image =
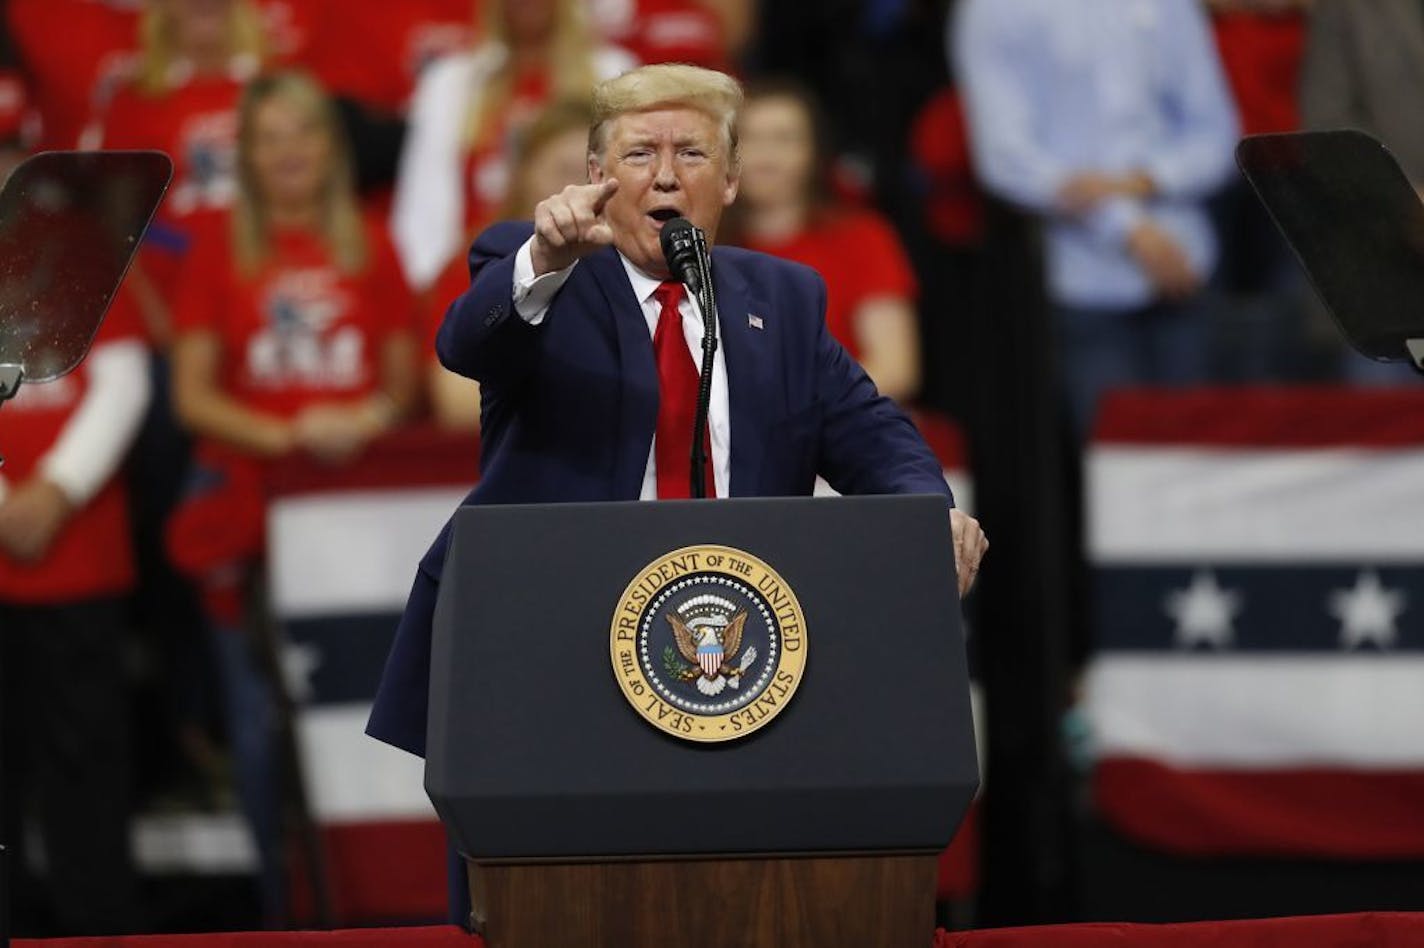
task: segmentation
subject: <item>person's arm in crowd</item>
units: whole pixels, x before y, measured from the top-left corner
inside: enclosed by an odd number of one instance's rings
[[[481,423],[481,391],[478,383],[447,370],[437,362],[430,362],[427,379],[432,409],[436,422],[443,428],[458,431],[478,431]]]
[[[1172,16],[1161,33],[1168,45],[1158,52],[1172,81],[1167,108],[1174,122],[1171,133],[1154,143],[1156,151],[1143,167],[1121,175],[1090,173],[1075,175],[1060,192],[1061,201],[1070,212],[1083,213],[1113,200],[1124,199],[1139,203],[1157,198],[1176,200],[1199,200],[1219,189],[1231,173],[1234,148],[1240,127],[1208,20],[1193,0],[1175,0],[1162,8]]]
[[[382,343],[380,353],[381,386],[374,394],[359,402],[318,404],[305,409],[292,421],[296,443],[314,457],[330,463],[341,463],[351,458],[371,441],[392,429],[412,412],[417,396],[419,379],[415,341],[411,332],[402,331],[389,334]]]
[[[1059,212],[1059,194],[1074,172],[1049,151],[1037,137],[1036,90],[1032,89],[1024,63],[1033,60],[1033,51],[1024,41],[1023,19],[1014,0],[961,0],[957,20],[950,28],[950,59],[956,68],[971,130],[970,143],[976,171],[986,188],[1000,197],[1027,210],[1046,215]]]
[[[921,382],[920,345],[917,317],[912,303],[903,297],[879,296],[863,301],[853,315],[853,324],[860,355],[860,363],[882,394],[902,404],[910,401],[918,394]]]
[[[1310,16],[1308,37],[1301,75],[1301,106],[1303,123],[1307,128],[1317,130],[1360,127],[1362,120],[1357,81],[1358,70],[1352,54],[1350,14],[1347,5],[1359,0],[1320,0],[1314,6]]]
[[[962,0],[957,19],[950,24],[950,60],[955,66],[963,93],[975,171],[986,189],[1001,198],[1031,212],[1047,216],[1069,215],[1081,218],[1105,241],[1123,242],[1144,217],[1140,196],[1128,192],[1142,181],[1121,179],[1065,164],[1039,140],[1037,107],[1045,92],[1031,88],[1030,71],[1023,66],[1042,54],[1024,29],[1025,13],[1015,0]]]
[[[0,504],[0,546],[22,562],[40,559],[70,515],[86,505],[114,475],[132,444],[151,397],[147,349],[139,340],[121,340],[96,346],[85,362],[87,389],[52,447],[41,459],[33,476],[9,492]]]
[[[472,71],[462,58],[434,63],[420,79],[411,102],[406,136],[397,167],[391,215],[391,235],[408,284],[419,291],[432,284],[448,261],[458,252],[463,225],[464,195],[460,182],[460,139],[464,132],[464,118],[470,92],[464,85],[473,81]]]
[[[1162,67],[1171,78],[1170,98],[1165,107],[1174,120],[1170,135],[1155,143],[1156,149],[1144,168],[1139,169],[1139,186],[1144,189],[1146,197],[1193,201],[1208,197],[1226,182],[1233,171],[1234,149],[1240,134],[1239,123],[1208,18],[1194,0],[1175,0],[1162,6],[1169,19],[1161,34],[1168,42],[1157,51],[1163,62]]]
[[[399,263],[389,242],[372,234],[373,255],[362,291],[369,309],[380,316],[384,326],[368,343],[377,347],[379,382],[376,392],[354,404],[348,400],[314,404],[303,411],[293,420],[297,445],[313,456],[329,463],[343,463],[358,453],[371,441],[392,429],[411,414],[419,397],[420,375],[415,326],[420,309],[400,271]]]
[[[174,408],[179,421],[194,434],[219,440],[260,457],[277,457],[289,452],[296,446],[293,426],[278,416],[252,409],[226,394],[219,385],[219,368],[222,355],[220,339],[210,330],[188,330],[179,333],[173,346],[172,363]]]

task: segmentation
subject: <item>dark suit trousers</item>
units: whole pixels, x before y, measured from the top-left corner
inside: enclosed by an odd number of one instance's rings
[[[138,892],[128,843],[132,772],[129,727],[129,702],[123,679],[121,655],[127,614],[122,600],[106,598],[43,606],[0,605],[0,711],[3,715],[3,744],[0,748],[0,791],[3,795],[3,841],[10,847],[16,936],[46,924],[45,917],[64,935],[127,933],[135,930]],[[38,830],[47,870],[42,881],[28,877],[20,827],[30,821]]]

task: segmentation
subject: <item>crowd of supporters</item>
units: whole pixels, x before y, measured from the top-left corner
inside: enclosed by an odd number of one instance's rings
[[[1288,254],[1232,168],[1239,134],[1354,125],[1381,135],[1424,186],[1424,127],[1410,111],[1424,77],[1424,5],[1402,21],[1361,0],[833,0],[813,4],[697,0],[6,0],[0,122],[6,170],[33,151],[79,147],[164,150],[175,163],[171,188],[84,367],[59,384],[27,387],[0,416],[0,675],[5,733],[3,841],[20,842],[22,818],[38,828],[48,873],[16,889],[16,909],[38,929],[74,933],[142,928],[124,831],[131,808],[188,780],[231,784],[260,853],[262,921],[277,926],[286,916],[271,680],[251,642],[260,614],[264,464],[295,453],[344,466],[395,425],[432,424],[477,431],[479,388],[436,364],[431,343],[446,306],[468,283],[463,254],[474,234],[496,220],[527,217],[539,199],[585,177],[590,86],[643,61],[684,61],[731,70],[748,81],[740,124],[741,194],[719,239],[810,264],[827,279],[829,328],[890,397],[954,412],[963,326],[971,319],[987,204],[1000,202],[1042,221],[1046,285],[1072,429],[1084,437],[1102,391],[1119,385],[1340,379],[1407,384],[1407,376],[1343,353]],[[145,776],[129,723],[133,641],[161,672],[144,742],[165,747],[172,762]]]

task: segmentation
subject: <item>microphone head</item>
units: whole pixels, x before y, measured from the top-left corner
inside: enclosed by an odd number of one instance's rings
[[[701,279],[698,267],[698,244],[701,231],[685,217],[675,217],[665,223],[660,232],[660,244],[669,272],[686,285],[695,294],[701,292]]]
[[[674,255],[681,247],[688,246],[693,240],[697,229],[695,225],[685,217],[677,216],[665,222],[660,232],[660,244],[664,255],[670,263]]]

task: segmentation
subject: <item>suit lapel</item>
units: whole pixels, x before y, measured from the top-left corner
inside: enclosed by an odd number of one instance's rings
[[[620,259],[615,250],[608,248],[583,259],[579,266],[588,270],[602,294],[614,325],[619,353],[620,400],[614,478],[614,499],[635,501],[640,495],[651,441],[656,428],[659,394],[658,374],[650,336],[640,303],[635,296]]]
[[[719,322],[728,382],[731,446],[731,494],[740,498],[759,494],[767,424],[765,395],[773,390],[773,347],[778,334],[765,304],[750,298],[748,285],[727,258],[713,250],[713,278],[718,298]],[[756,328],[748,317],[754,313],[759,319],[762,327]]]

